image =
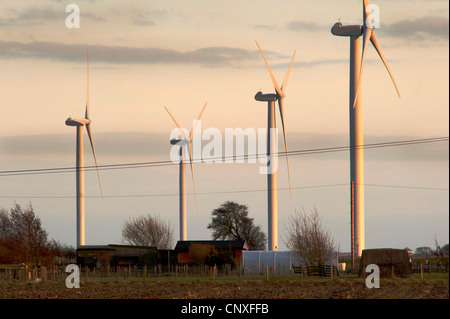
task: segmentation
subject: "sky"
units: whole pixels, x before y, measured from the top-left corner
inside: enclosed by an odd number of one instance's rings
[[[289,151],[296,151],[349,145],[349,39],[331,35],[330,29],[338,20],[344,24],[362,24],[362,1],[350,0],[301,1],[297,0],[189,1],[47,0],[0,1],[0,171],[35,169],[75,166],[75,128],[65,126],[66,117],[83,118],[86,104],[86,48],[90,51],[90,114],[98,164],[103,165],[170,160],[170,134],[175,126],[163,107],[168,108],[181,125],[189,130],[206,102],[201,128],[215,128],[224,133],[226,128],[265,128],[267,124],[267,105],[254,100],[255,92],[274,93],[274,88],[255,41],[259,42],[280,86],[295,50],[296,54],[285,97],[285,121]],[[365,144],[449,136],[449,8],[447,0],[380,0],[371,2],[380,7],[380,27],[375,33],[402,95],[399,99],[386,70],[372,46],[367,53],[362,89]],[[365,248],[413,248],[434,245],[435,237],[442,245],[449,242],[449,180],[448,141],[365,150]],[[86,245],[121,243],[121,229],[126,219],[148,214],[158,215],[171,222],[178,240],[178,166],[164,166],[100,171],[103,193],[101,198],[96,171],[86,171]],[[342,251],[350,251],[350,214],[349,151],[290,156],[290,164],[293,198],[289,196],[286,161],[280,156],[278,175],[278,217],[280,250],[286,249],[283,238],[288,219],[296,210],[317,208],[337,247]],[[211,239],[211,232],[207,228],[213,210],[228,199],[248,206],[250,216],[267,233],[267,209],[266,176],[259,173],[259,163],[198,163],[194,165],[199,204],[197,213],[191,175],[187,171],[188,209],[188,240]],[[10,209],[15,202],[25,207],[31,202],[50,238],[75,247],[76,240],[75,172],[66,173],[0,176],[0,208]],[[80,7],[80,28],[67,28],[65,8],[72,2]],[[95,165],[85,132],[85,165]]]

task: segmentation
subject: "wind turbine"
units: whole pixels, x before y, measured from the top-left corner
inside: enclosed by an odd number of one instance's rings
[[[197,212],[199,211],[198,200],[197,196],[194,172],[193,166],[192,153],[193,132],[194,132],[197,124],[200,120],[203,113],[205,109],[207,104],[205,104],[197,119],[197,120],[194,124],[192,129],[188,137],[186,134],[172,115],[166,107],[164,107],[178,128],[183,136],[183,139],[173,139],[170,141],[171,145],[180,145],[179,155],[180,153],[179,174],[179,207],[180,229],[180,241],[187,241],[187,215],[186,186],[185,159],[185,155],[183,149],[187,144],[189,151],[189,160],[192,176],[197,208]]]
[[[277,141],[275,131],[276,127],[275,110],[275,101],[278,101],[280,114],[282,125],[284,142],[286,151],[286,159],[287,163],[289,187],[291,199],[292,197],[289,162],[285,128],[284,107],[284,101],[286,88],[288,80],[293,64],[295,56],[295,50],[291,62],[282,84],[281,89],[279,86],[261,49],[257,41],[255,41],[264,60],[268,70],[275,89],[275,94],[264,94],[259,91],[255,96],[255,100],[269,103],[268,104],[268,120],[267,143],[267,150],[269,159],[267,164],[268,168],[267,174],[268,196],[268,249],[273,251],[278,250],[278,240],[277,195],[277,174],[276,170],[277,166]]]
[[[331,30],[332,34],[336,36],[345,36],[350,37],[350,101],[349,105],[350,117],[350,163],[351,197],[352,208],[351,217],[351,227],[352,231],[351,240],[352,257],[360,257],[365,246],[364,237],[364,178],[363,141],[363,126],[361,88],[362,73],[366,54],[369,41],[370,41],[382,60],[393,82],[398,95],[400,98],[400,93],[385,59],[379,47],[375,34],[371,19],[371,12],[368,0],[363,0],[363,16],[364,22],[363,26],[357,25],[344,26],[339,22],[334,25]],[[363,36],[363,48],[361,56],[361,36]]]
[[[72,119],[70,116],[65,123],[68,126],[76,126],[76,190],[77,200],[76,204],[77,210],[77,215],[76,219],[77,225],[77,249],[81,246],[85,245],[85,205],[84,160],[83,137],[83,132],[82,127],[85,126],[88,134],[97,170],[97,173],[101,194],[103,196],[102,188],[98,168],[95,152],[91,128],[91,121],[89,115],[89,57],[87,51],[87,92],[85,118],[83,119]]]

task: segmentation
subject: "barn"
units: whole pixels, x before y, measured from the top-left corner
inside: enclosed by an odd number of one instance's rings
[[[245,240],[243,241],[235,240],[237,241],[221,240],[212,240],[208,241],[200,240],[196,240],[194,241],[178,241],[176,245],[175,250],[178,256],[178,263],[181,264],[192,263],[196,260],[194,254],[200,250],[204,249],[203,250],[206,254],[212,249],[220,252],[227,249],[231,250],[233,254],[233,257],[239,265],[242,255],[242,251],[248,250],[248,246]]]
[[[363,250],[360,262],[360,267],[359,276],[362,277],[367,266],[371,264],[374,264],[378,266],[380,270],[380,278],[387,278],[392,277],[392,275],[405,278],[410,276],[413,272],[412,267],[407,250],[401,249],[384,248],[382,249],[369,249]]]
[[[82,266],[95,267],[108,266],[106,265],[115,266],[132,266],[143,267],[144,265],[153,266],[158,263],[157,247],[147,246],[140,246],[122,245],[110,244],[108,245],[86,245],[82,246],[77,249],[77,264]]]

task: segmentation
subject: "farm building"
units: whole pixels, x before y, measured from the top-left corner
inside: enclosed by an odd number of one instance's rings
[[[248,246],[246,241],[229,241],[225,240],[221,241],[206,241],[198,240],[196,241],[178,241],[175,250],[178,256],[178,263],[182,264],[185,263],[194,263],[197,261],[196,258],[198,256],[208,255],[212,251],[221,252],[225,250],[231,250],[232,256],[239,265],[241,257],[243,250],[248,250]]]
[[[158,256],[160,257],[162,263],[167,264],[170,260],[170,252],[166,251],[161,251],[158,253],[157,247],[147,246],[142,246],[120,245],[111,244],[109,245],[87,245],[77,248],[77,264],[84,266],[95,267],[107,266],[108,264],[111,266],[133,266],[142,267],[145,265],[150,266],[154,266],[160,263]]]
[[[412,273],[412,267],[408,253],[408,251],[404,249],[395,249],[386,248],[382,249],[369,249],[363,250],[360,263],[360,267],[359,276],[362,277],[363,273],[368,265],[373,264],[378,265],[380,272],[380,278],[385,278],[392,277],[393,274],[399,277],[409,277]]]

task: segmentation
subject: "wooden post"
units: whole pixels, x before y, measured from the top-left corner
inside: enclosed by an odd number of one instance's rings
[[[143,275],[143,280],[145,283],[147,270],[147,265],[144,265],[143,272],[142,277]]]
[[[268,282],[269,278],[269,274],[268,265],[266,265],[266,279]]]
[[[421,262],[420,267],[420,275],[422,282],[424,280],[423,271],[423,265]]]

